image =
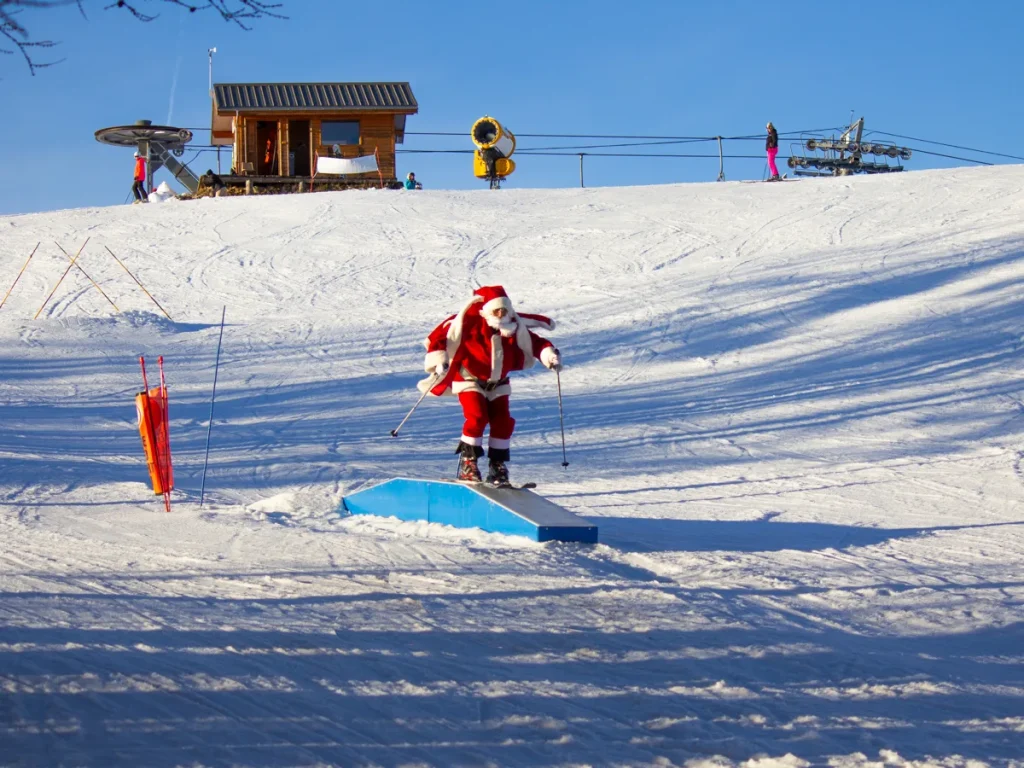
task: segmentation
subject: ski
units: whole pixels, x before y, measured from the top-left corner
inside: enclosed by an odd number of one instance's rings
[[[789,179],[787,174],[783,174],[780,178],[776,179],[770,178],[758,180],[755,179],[751,180],[740,180],[740,183],[769,183],[783,181],[794,181],[798,179]]]
[[[484,481],[483,485],[490,485],[490,487],[501,489],[524,490],[535,489],[538,485],[534,482],[528,482],[520,484],[509,483],[503,484],[489,484]]]
[[[509,483],[503,484],[499,484],[489,483],[484,480],[478,481],[456,479],[454,481],[458,483],[470,486],[476,486],[499,489],[526,490],[535,489],[538,485],[534,482],[528,482],[520,484]],[[449,480],[449,478],[441,478],[444,480]]]

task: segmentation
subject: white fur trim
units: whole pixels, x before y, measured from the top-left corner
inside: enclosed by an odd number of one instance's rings
[[[523,370],[527,370],[533,367],[535,363],[535,358],[533,354],[533,342],[528,328],[520,321],[517,328],[516,335],[516,342],[524,355],[524,359]]]
[[[506,449],[510,448],[511,440],[509,437],[504,439],[491,437],[489,436],[488,442],[489,448],[496,449]]]
[[[493,313],[494,310],[500,307],[505,308],[511,314],[513,310],[511,300],[507,297],[499,297],[489,300],[482,306],[481,311],[483,313]],[[479,297],[482,301],[482,297]]]
[[[541,350],[540,357],[541,363],[546,367],[550,368],[553,358],[559,355],[558,351],[552,345]]]
[[[417,382],[417,388],[419,392],[424,393],[436,386],[438,382],[437,377],[432,375]]]
[[[447,363],[449,359],[446,350],[436,350],[425,354],[424,370],[428,373],[433,373],[438,365],[443,365]]]
[[[500,333],[496,333],[491,336],[491,371],[488,381],[497,381],[502,377],[503,359],[503,352],[502,337]]]
[[[483,443],[483,437],[473,437],[463,434],[461,437],[461,441],[466,444],[473,446],[482,447]]]
[[[449,359],[454,359],[454,356],[461,343],[465,315],[472,306],[483,301],[483,297],[478,296],[474,296],[462,309],[451,322],[447,334],[447,341],[446,346]]]

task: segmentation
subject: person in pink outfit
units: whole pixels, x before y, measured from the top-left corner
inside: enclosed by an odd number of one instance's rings
[[[772,122],[767,122],[767,129],[766,148],[768,165],[771,174],[769,180],[776,181],[781,179],[775,161],[778,151],[778,134]]]

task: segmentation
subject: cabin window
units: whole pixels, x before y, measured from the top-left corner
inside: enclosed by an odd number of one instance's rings
[[[323,121],[321,125],[321,144],[326,145],[336,144],[343,145],[358,145],[360,141],[360,123],[356,121]]]

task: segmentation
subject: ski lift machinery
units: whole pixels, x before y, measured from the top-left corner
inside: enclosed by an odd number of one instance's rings
[[[109,127],[98,130],[94,135],[98,142],[119,147],[134,147],[146,161],[146,188],[151,191],[153,187],[153,174],[162,167],[166,167],[180,183],[193,193],[197,192],[199,187],[199,179],[188,166],[177,159],[183,156],[186,145],[193,139],[193,133],[189,129],[167,126],[153,125],[150,120],[139,120],[134,125]]]
[[[864,118],[862,117],[847,128],[838,139],[813,137],[802,138],[789,158],[787,163],[797,176],[842,176],[863,173],[870,174],[900,172],[904,170],[902,162],[910,159],[913,153],[909,148],[885,143],[864,141]],[[810,155],[802,154],[804,150],[811,153],[822,153]]]

